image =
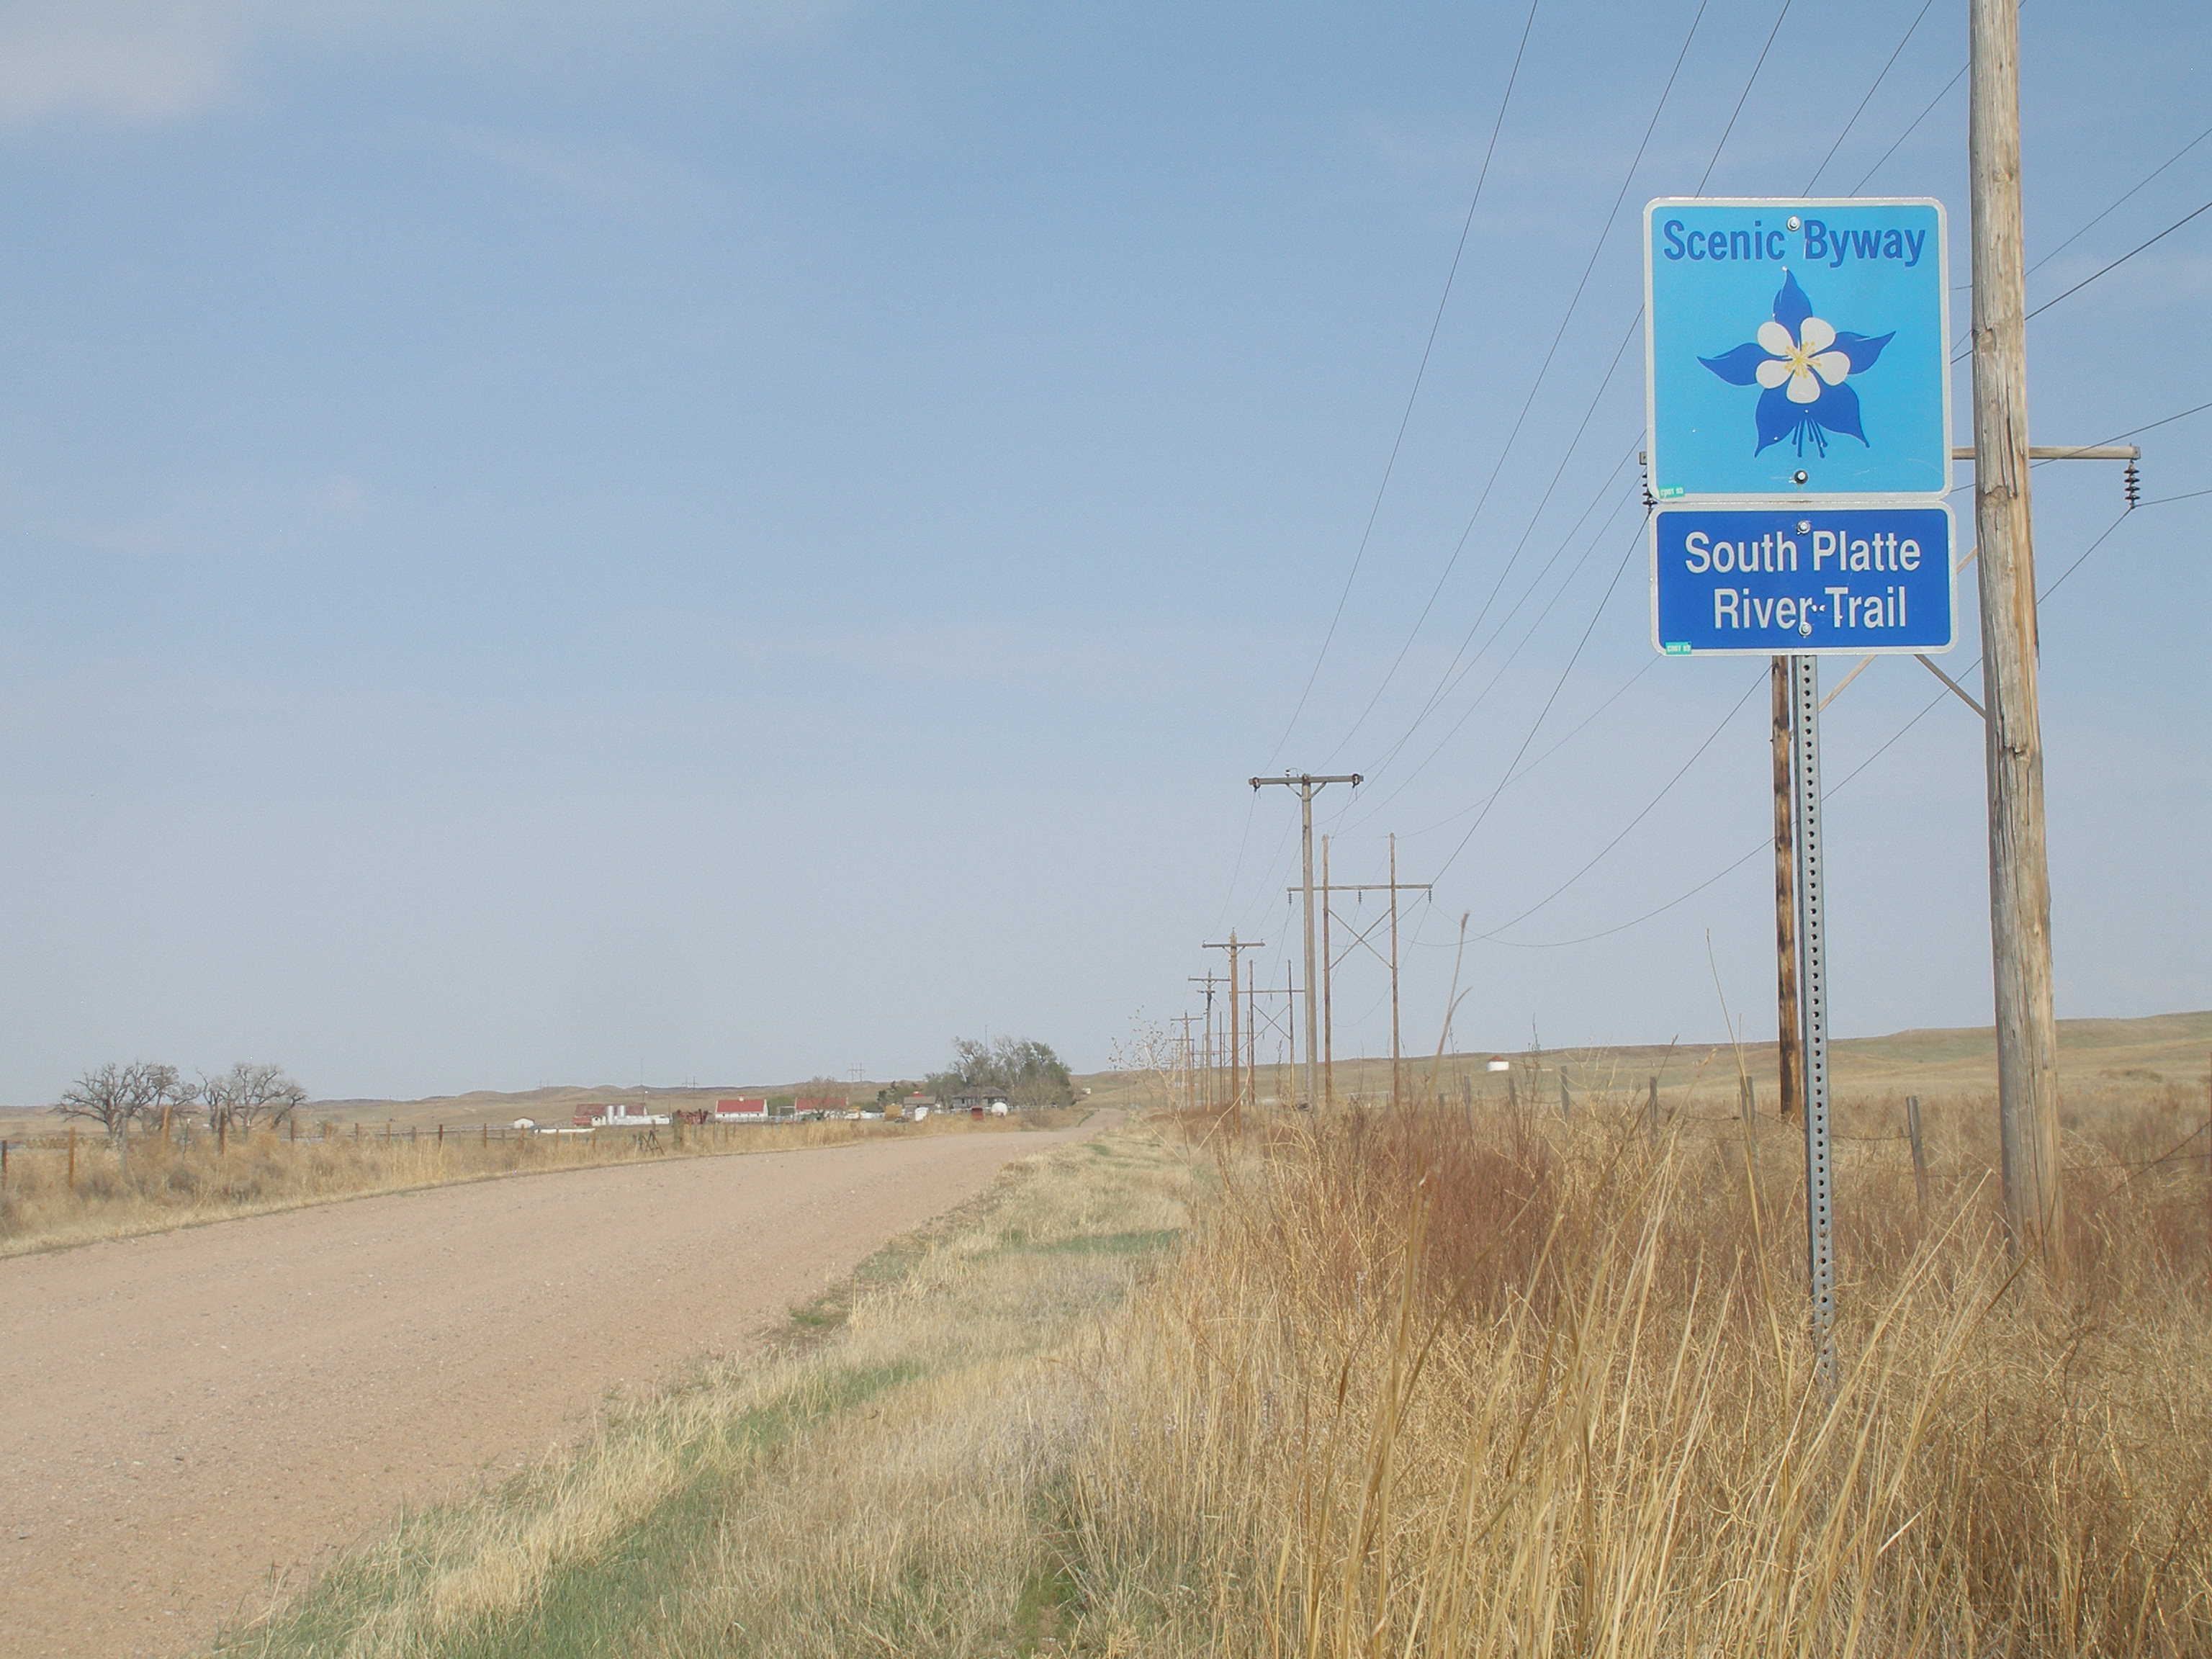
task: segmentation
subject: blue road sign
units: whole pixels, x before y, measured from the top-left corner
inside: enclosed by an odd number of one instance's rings
[[[1830,508],[1803,502],[1754,508],[1661,507],[1653,514],[1651,605],[1654,644],[1665,655],[1939,653],[1951,649],[1955,635],[1950,509],[1941,502],[1894,501],[1875,506]]]
[[[1652,491],[1662,501],[1705,497],[1748,499],[1856,495],[1939,495],[1950,488],[1948,259],[1943,207],[1931,199],[1775,200],[1662,198],[1645,208],[1648,463]]]

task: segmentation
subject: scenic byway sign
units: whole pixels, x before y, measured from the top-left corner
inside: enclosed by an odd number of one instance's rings
[[[1661,198],[1645,208],[1648,480],[1652,495],[1651,617],[1654,646],[1668,655],[1938,653],[1954,643],[1950,465],[1948,264],[1942,204],[1921,198],[1798,200]]]
[[[1930,198],[1787,200],[1661,198],[1645,208],[1648,466],[1651,491],[1662,503],[1711,497],[1747,501],[1849,495],[1939,495],[1950,487],[1948,264],[1943,208]]]
[[[1791,503],[1759,508],[1661,507],[1653,515],[1652,629],[1654,645],[1666,655],[1936,653],[1950,650],[1954,640],[1952,518],[1948,505],[1919,500],[1840,509]]]

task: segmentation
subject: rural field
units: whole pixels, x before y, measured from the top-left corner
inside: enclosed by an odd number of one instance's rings
[[[622,1383],[598,1413],[561,1415],[505,1331],[495,1372],[456,1376],[393,1360],[426,1399],[279,1413],[288,1477],[326,1471],[332,1498],[293,1568],[193,1620],[221,1635],[142,1650],[262,1656],[781,1654],[2184,1656],[2212,1642],[2212,1172],[2206,1154],[2209,1015],[2068,1027],[2067,1253],[2046,1269],[2008,1256],[1993,1173],[1994,1128],[1974,1033],[1920,1033],[1856,1046],[1840,1092],[1838,1383],[1820,1386],[1803,1322],[1802,1150],[1789,1125],[1735,1119],[1735,1074],[1665,1090],[1654,1133],[1646,1054],[1568,1055],[1571,1110],[1558,1109],[1556,1057],[1523,1057],[1510,1099],[1495,1084],[1315,1114],[1188,1109],[1167,1078],[1097,1079],[1097,1096],[1138,1107],[1116,1126],[651,1166],[421,1193],[94,1248],[125,1255],[435,1206],[673,1182],[704,1194],[732,1170],[859,1169],[904,1198],[804,1273],[775,1274],[790,1212],[764,1210],[732,1282],[682,1272],[692,1252],[640,1221],[641,1284],[683,1304],[659,1346],[601,1332],[594,1354]],[[1924,1182],[1887,1114],[1905,1091],[1923,1102]],[[961,1182],[898,1185],[897,1158],[959,1160]],[[590,1275],[539,1250],[527,1272],[574,1293]],[[8,1273],[67,1272],[90,1250],[9,1263]],[[425,1442],[457,1413],[477,1428],[437,1455]],[[268,1540],[226,1537],[234,1575]]]
[[[4,1182],[0,1180],[0,1256],[158,1231],[364,1195],[517,1176],[661,1161],[848,1146],[875,1140],[994,1133],[1011,1128],[1060,1127],[1081,1115],[1069,1108],[1025,1115],[1018,1123],[940,1115],[919,1123],[830,1121],[738,1125],[666,1125],[649,1132],[603,1129],[588,1135],[536,1135],[511,1127],[517,1104],[566,1118],[568,1103],[540,1095],[416,1103],[340,1103],[374,1108],[373,1116],[345,1119],[319,1109],[307,1127],[260,1127],[226,1143],[204,1130],[133,1134],[126,1149],[96,1133],[76,1134],[46,1114],[16,1114]]]
[[[346,1544],[376,1534],[397,1511],[455,1496],[578,1440],[612,1401],[647,1395],[719,1355],[748,1354],[758,1332],[816,1297],[879,1246],[977,1192],[1008,1162],[1088,1130],[1038,1127],[1028,1131],[948,1134],[735,1157],[677,1157],[423,1188],[46,1251],[0,1262],[0,1580],[7,1596],[0,1653],[100,1658],[185,1652],[290,1592]]]

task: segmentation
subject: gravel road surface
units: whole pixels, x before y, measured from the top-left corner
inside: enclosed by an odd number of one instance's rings
[[[713,1158],[530,1176],[358,1200],[0,1261],[0,1655],[163,1656],[191,1650],[408,1505],[459,1492],[576,1436],[610,1393],[648,1389],[703,1353],[734,1352],[888,1240],[977,1193],[1007,1163],[1095,1131],[1099,1117],[1080,1130],[921,1137],[817,1151]]]

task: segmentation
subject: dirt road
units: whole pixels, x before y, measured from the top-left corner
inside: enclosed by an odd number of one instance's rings
[[[732,1352],[891,1237],[978,1192],[1006,1163],[1095,1130],[928,1137],[827,1150],[690,1160],[528,1177],[364,1200],[0,1262],[0,1655],[162,1656],[191,1648],[407,1504],[450,1495],[576,1435],[610,1391],[648,1388],[704,1352]]]

